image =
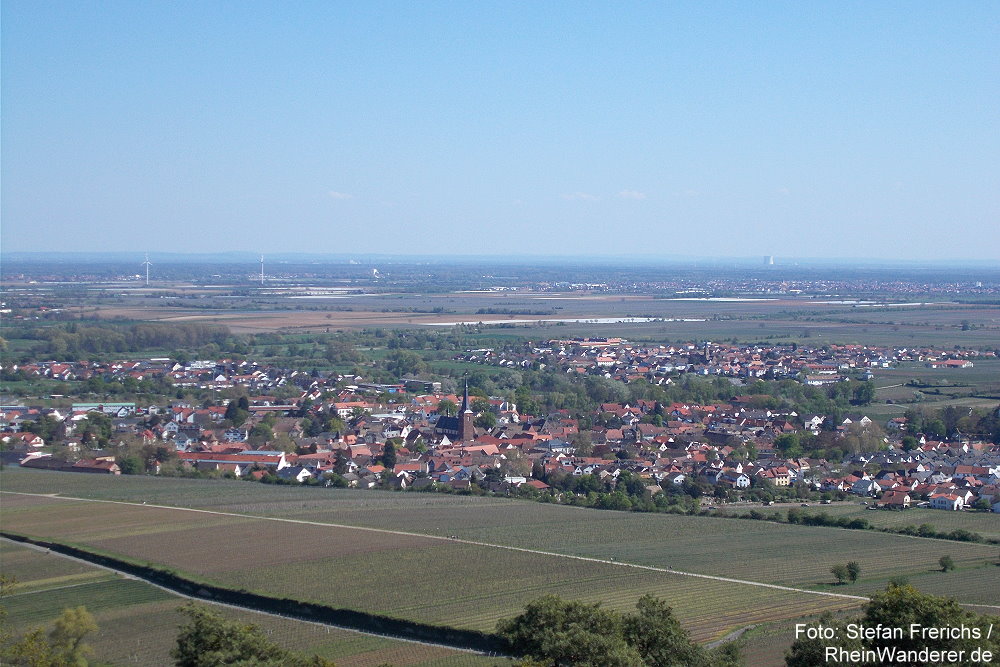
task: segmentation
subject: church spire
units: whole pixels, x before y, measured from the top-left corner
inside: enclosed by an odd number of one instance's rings
[[[469,403],[468,382],[466,377],[463,403],[459,414],[458,439],[462,442],[475,440],[474,417],[473,412]]]

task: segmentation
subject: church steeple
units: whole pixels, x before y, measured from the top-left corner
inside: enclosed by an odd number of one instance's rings
[[[470,407],[468,388],[468,382],[466,378],[465,385],[464,395],[459,417],[459,428],[458,437],[459,441],[473,440],[475,437],[475,431],[473,422],[474,418],[474,414]]]

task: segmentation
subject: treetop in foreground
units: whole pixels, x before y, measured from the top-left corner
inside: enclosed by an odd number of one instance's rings
[[[178,667],[219,667],[225,665],[238,665],[242,667],[334,667],[334,663],[318,656],[309,657],[288,651],[268,640],[256,625],[227,620],[217,613],[197,604],[190,603],[180,608],[180,612],[189,618],[188,622],[180,628],[176,647],[170,652]]]
[[[521,615],[498,622],[497,632],[511,644],[515,651],[526,656],[531,660],[528,664],[587,667],[713,667],[739,664],[739,658],[732,644],[719,651],[707,651],[692,641],[664,600],[648,595],[643,596],[636,605],[637,613],[625,614],[601,608],[600,603],[592,604],[564,600],[555,595],[547,595],[529,603]]]
[[[830,664],[919,666],[926,667],[961,665],[994,662],[1000,654],[1000,642],[995,629],[1000,622],[1000,618],[977,614],[964,609],[954,600],[923,593],[911,585],[890,583],[886,589],[873,594],[861,617],[844,620],[825,614],[814,624],[803,624],[796,627],[797,638],[786,655],[786,667],[811,667]],[[981,659],[990,653],[992,658]]]

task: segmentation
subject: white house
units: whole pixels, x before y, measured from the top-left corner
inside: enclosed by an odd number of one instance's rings
[[[956,511],[964,509],[964,501],[962,497],[954,494],[940,494],[933,494],[930,498],[930,508]]]

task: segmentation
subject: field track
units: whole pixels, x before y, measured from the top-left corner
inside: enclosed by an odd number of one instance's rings
[[[221,516],[315,526],[345,529],[420,538],[535,554],[557,558],[598,563],[609,565],[712,580],[729,583],[812,595],[867,602],[869,597],[859,595],[813,590],[734,578],[683,571],[660,567],[630,563],[616,560],[567,554],[561,553],[429,534],[298,519],[283,518],[164,505],[153,505],[135,502],[92,499],[64,496],[57,494],[42,494],[4,491],[0,493],[82,502],[102,503],[206,514]],[[970,605],[975,607],[1000,610],[1000,605]]]

